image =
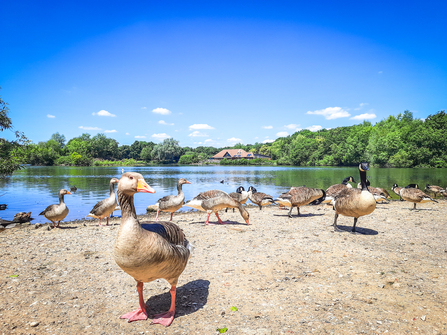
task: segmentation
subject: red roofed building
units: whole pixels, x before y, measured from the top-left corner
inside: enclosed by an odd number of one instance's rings
[[[270,157],[262,155],[254,154],[250,152],[246,152],[245,150],[241,149],[227,149],[220,151],[218,154],[214,155],[211,159],[221,160],[222,159],[239,159],[246,158],[244,159],[264,158],[270,158]]]

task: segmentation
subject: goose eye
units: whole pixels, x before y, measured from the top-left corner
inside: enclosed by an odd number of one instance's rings
[[[128,178],[132,179],[130,180],[133,180],[133,177],[132,176]]]

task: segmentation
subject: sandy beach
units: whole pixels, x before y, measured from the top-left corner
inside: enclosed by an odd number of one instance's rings
[[[273,206],[261,210],[249,205],[250,225],[246,225],[239,213],[220,212],[221,219],[229,221],[226,225],[204,225],[206,214],[201,212],[175,213],[173,221],[178,224],[195,247],[191,258],[178,283],[175,318],[171,326],[151,325],[150,320],[129,323],[118,316],[137,308],[138,304],[135,281],[115,264],[112,251],[120,220],[113,217],[110,226],[99,227],[96,220],[64,222],[59,229],[50,229],[48,225],[37,226],[26,224],[0,232],[1,265],[0,270],[0,334],[217,334],[226,330],[227,334],[447,334],[447,219],[447,200],[419,205],[417,210],[411,210],[413,203],[397,201],[378,205],[374,213],[358,220],[358,235],[349,234],[354,219],[340,216],[338,223],[345,232],[334,232],[332,226],[334,215],[332,208],[326,205],[301,207],[302,216],[289,218],[286,211]],[[170,304],[169,285],[163,279],[144,285],[144,295],[147,302],[149,317],[168,310]],[[140,221],[153,220],[156,213],[140,216]],[[169,213],[164,213],[160,219],[169,220]],[[217,222],[213,215],[210,221]]]

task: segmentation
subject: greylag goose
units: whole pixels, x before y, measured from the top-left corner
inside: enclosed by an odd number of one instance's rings
[[[247,224],[249,224],[249,214],[246,210],[241,203],[236,201],[225,192],[218,190],[212,190],[203,192],[198,195],[189,202],[184,205],[190,207],[197,209],[201,211],[206,211],[208,214],[205,224],[209,224],[210,215],[214,212],[220,224],[224,224],[220,218],[217,212],[225,208],[237,208]]]
[[[442,195],[446,196],[446,190],[439,186],[426,184],[425,191],[433,193],[435,198],[438,194],[442,194]]]
[[[192,184],[184,178],[178,180],[177,187],[178,195],[169,195],[162,198],[158,200],[156,205],[157,209],[157,213],[155,221],[158,221],[159,213],[160,211],[169,212],[172,214],[170,219],[172,222],[173,213],[179,209],[183,206],[185,197],[182,188],[182,184]]]
[[[326,189],[326,197],[323,203],[331,203],[335,196],[344,189],[347,188],[352,188],[352,185],[348,184],[348,182],[355,182],[354,178],[351,176],[344,178],[341,184],[335,184]]]
[[[247,190],[246,192],[243,186],[241,186],[237,188],[236,192],[233,192],[229,193],[229,196],[233,198],[236,201],[242,204],[245,204],[248,199],[249,192],[248,194]],[[226,207],[225,212],[227,212],[228,208],[227,209]],[[235,209],[236,208],[233,208],[233,213]]]
[[[352,233],[356,233],[356,224],[359,217],[370,214],[376,209],[376,201],[372,193],[368,189],[366,183],[366,171],[369,170],[368,163],[360,163],[359,168],[360,178],[362,189],[352,188],[343,190],[337,195],[333,201],[335,211],[336,211],[335,217],[333,225],[335,231],[341,231],[336,225],[339,214],[350,217],[354,217],[354,221],[352,231]]]
[[[431,201],[438,203],[437,202],[437,201],[433,199],[428,195],[421,190],[416,188],[402,188],[400,191],[400,195],[403,200],[414,203],[414,205],[413,209],[416,209],[416,204],[419,203],[425,203]]]
[[[279,204],[285,206],[290,207],[288,215],[292,219],[292,211],[295,206],[297,208],[298,216],[300,216],[300,207],[308,204],[316,200],[320,200],[317,202],[320,203],[325,200],[325,191],[321,189],[311,188],[306,187],[302,186],[303,187],[295,187],[291,188],[288,192],[282,194],[276,199],[274,201]]]
[[[53,227],[59,227],[60,221],[64,219],[68,214],[69,213],[69,209],[68,208],[64,202],[64,195],[68,194],[72,194],[70,192],[62,188],[59,192],[59,204],[56,204],[50,205],[43,211],[38,215],[43,215],[49,220],[53,223]],[[58,221],[56,226],[56,221]]]
[[[170,325],[174,319],[175,311],[176,286],[180,275],[185,268],[190,255],[191,246],[186,239],[182,230],[172,222],[142,223],[138,221],[134,205],[134,194],[138,192],[151,193],[156,193],[145,181],[142,175],[138,173],[126,172],[121,177],[118,185],[117,194],[122,214],[121,223],[113,250],[114,258],[119,267],[136,280],[139,297],[139,309],[122,315],[121,318],[128,319],[128,322],[147,319],[146,305],[143,296],[143,284],[161,278],[165,279],[170,285],[171,302],[170,309],[165,313],[156,315],[152,322],[154,324]]]
[[[257,190],[252,186],[250,186],[248,190],[248,194],[250,201],[259,206],[259,209],[262,210],[262,206],[266,206],[275,203],[272,196],[261,192],[257,192]]]
[[[115,184],[120,181],[116,178],[112,178],[109,183],[110,193],[109,197],[97,203],[90,212],[87,216],[95,218],[99,220],[99,226],[101,226],[101,219],[106,218],[108,219],[106,225],[110,224],[109,223],[109,218],[115,209],[117,205],[116,196],[114,190]]]

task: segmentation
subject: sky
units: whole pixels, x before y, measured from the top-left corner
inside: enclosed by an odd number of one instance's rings
[[[3,1],[0,25],[0,95],[8,104],[14,129],[22,132],[35,143],[49,140],[56,131],[70,139],[87,132],[93,136],[100,133],[130,146],[135,140],[159,142],[172,137],[182,146],[207,146],[222,147],[237,144],[267,143],[305,128],[314,131],[361,123],[365,120],[375,123],[408,110],[421,119],[447,108],[447,30],[444,23],[447,10],[447,1],[118,1],[23,1]],[[14,134],[5,130],[0,136],[12,139]]]

